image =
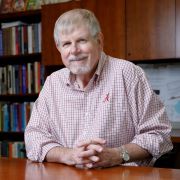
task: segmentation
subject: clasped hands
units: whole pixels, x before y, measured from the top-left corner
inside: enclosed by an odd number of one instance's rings
[[[99,138],[95,138],[90,140],[79,142],[74,149],[72,149],[68,152],[70,153],[69,156],[67,164],[69,165],[73,165],[78,168],[82,168],[86,169],[93,168],[98,168],[109,167],[121,164],[122,160],[120,157],[118,148],[109,148],[105,147],[106,141],[103,139]]]

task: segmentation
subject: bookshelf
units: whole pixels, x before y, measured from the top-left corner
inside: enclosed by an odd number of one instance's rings
[[[25,157],[24,140],[24,129],[28,121],[33,103],[37,98],[42,85],[44,80],[43,69],[41,65],[41,21],[41,10],[31,10],[29,11],[8,13],[6,14],[0,14],[0,23],[1,39],[2,49],[0,49],[0,81],[1,85],[0,90],[0,147],[1,151],[0,156],[11,157]],[[16,26],[11,26],[5,29],[2,24],[9,24],[13,22],[22,22]],[[3,40],[5,33],[4,33],[7,29],[11,29],[7,37],[10,39]],[[14,48],[13,44],[9,51],[5,51],[5,46],[9,46],[14,43]],[[28,28],[31,29],[30,33],[28,32]],[[11,37],[14,32],[15,36]],[[21,39],[17,38],[21,35]],[[6,44],[9,40],[10,44]],[[36,38],[39,41],[35,41]]]

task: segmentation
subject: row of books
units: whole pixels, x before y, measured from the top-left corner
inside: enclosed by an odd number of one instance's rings
[[[13,142],[4,141],[0,142],[0,157],[18,158],[25,158],[26,156],[25,150],[25,146],[24,142]]]
[[[0,104],[0,131],[5,132],[24,132],[26,126],[29,120],[30,116],[33,106],[34,103],[32,102],[14,103],[2,102]]]
[[[0,37],[0,56],[11,55],[29,54],[34,53],[40,53],[41,51],[41,23],[27,24],[24,23],[20,21],[14,21],[16,22],[2,23],[1,22]]]
[[[9,13],[13,12],[22,11],[36,9],[40,9],[41,5],[43,0],[1,0],[0,9],[0,13]]]
[[[8,13],[16,11],[22,11],[29,10],[40,9],[42,5],[46,4],[57,3],[70,1],[72,0],[1,0],[0,3],[1,1],[0,8],[0,13]]]
[[[1,67],[0,68],[0,85],[1,83],[0,90],[0,95],[15,94],[26,94],[39,93],[44,83],[44,66],[39,63],[41,62],[33,62],[35,63],[31,63],[16,65],[8,65]]]

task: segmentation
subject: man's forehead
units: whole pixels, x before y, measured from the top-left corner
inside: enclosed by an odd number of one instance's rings
[[[80,37],[87,36],[91,36],[91,34],[88,28],[84,26],[73,26],[71,27],[65,28],[60,31],[59,35],[62,39],[64,36],[64,38],[72,35],[73,36]]]
[[[65,26],[62,27],[60,33],[63,34],[67,34],[65,35],[73,33],[74,31],[78,31],[79,30],[89,32],[89,30],[88,26],[82,23],[77,23],[79,24],[74,24],[76,25],[72,24]]]

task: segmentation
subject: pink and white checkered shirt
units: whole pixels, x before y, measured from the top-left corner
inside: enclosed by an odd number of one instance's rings
[[[172,149],[172,145],[170,139],[171,126],[166,114],[164,106],[159,99],[154,93],[148,82],[142,69],[128,61],[113,58],[102,53],[96,72],[84,91],[79,89],[74,77],[67,68],[62,69],[53,73],[47,78],[43,88],[34,104],[30,120],[25,131],[25,139],[27,154],[28,158],[34,161],[42,162],[50,149],[57,146],[73,148],[78,141],[85,140],[97,137],[107,140],[107,147],[118,147],[124,144],[130,143],[134,143],[147,150],[151,153],[154,159]],[[149,165],[151,160],[129,163],[129,165]]]

